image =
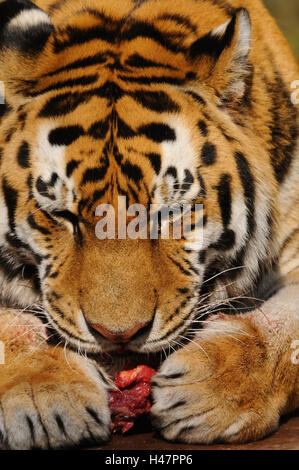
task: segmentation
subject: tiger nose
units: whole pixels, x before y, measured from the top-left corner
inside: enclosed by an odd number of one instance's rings
[[[110,332],[110,331],[101,326],[97,324],[91,324],[91,327],[101,334],[103,336],[109,340],[114,343],[126,343],[130,341],[137,333],[148,328],[151,322],[140,324],[131,329],[124,332],[115,334]]]

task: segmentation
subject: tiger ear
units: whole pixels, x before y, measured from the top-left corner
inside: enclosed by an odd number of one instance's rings
[[[26,0],[8,0],[0,3],[0,75],[7,92],[7,87],[14,94],[14,87],[17,87],[17,93],[22,93],[22,84],[29,83],[38,72],[38,68],[36,60],[44,48],[51,34],[54,30],[50,17],[46,13],[31,2]]]
[[[204,82],[211,86],[215,89],[223,104],[229,104],[230,106],[241,100],[245,93],[246,89],[246,81],[251,73],[251,69],[248,63],[248,58],[251,47],[251,22],[248,10],[241,8],[236,11],[231,20],[215,28],[206,35],[193,43],[190,49],[190,56],[193,61],[198,62],[197,66],[200,74],[206,74],[202,77]]]
[[[11,49],[18,50],[25,53],[35,53],[40,51],[44,46],[54,28],[49,17],[46,13],[31,2],[26,0],[8,0],[0,3],[0,49]]]

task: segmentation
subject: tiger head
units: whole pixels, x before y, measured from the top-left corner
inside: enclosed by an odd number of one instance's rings
[[[251,26],[247,11],[200,0],[168,1],[99,0],[61,2],[12,0],[1,3],[0,68],[5,91],[5,103],[2,107],[1,138],[1,258],[5,266],[15,270],[15,277],[6,273],[3,283],[7,297],[23,307],[40,298],[50,324],[71,344],[90,352],[118,351],[121,343],[134,352],[152,352],[176,345],[188,334],[194,321],[199,321],[206,304],[227,295],[227,289],[216,291],[219,271],[226,270],[237,287],[248,280],[257,267],[252,258],[252,272],[239,279],[239,268],[244,262],[244,245],[251,243],[257,254],[266,252],[261,236],[258,247],[254,234],[258,235],[254,217],[255,198],[259,197],[255,184],[257,168],[251,167],[248,156],[264,150],[254,148],[243,129],[244,109],[251,76],[250,60]],[[107,203],[114,209],[117,227],[120,195],[129,207],[136,203],[148,210],[151,205],[177,206],[203,204],[198,223],[193,217],[185,234],[180,239],[157,237],[122,237],[99,239],[95,230],[99,221],[98,207]],[[263,216],[267,218],[267,183],[263,189]]]

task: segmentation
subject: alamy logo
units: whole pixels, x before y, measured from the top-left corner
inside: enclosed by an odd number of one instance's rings
[[[294,105],[295,105],[299,104],[299,80],[292,81],[291,88],[295,90],[291,95],[291,100]]]
[[[174,239],[178,240],[184,238],[188,239],[192,238],[192,241],[202,242],[203,238],[203,204],[197,204],[192,205],[186,204],[174,204],[170,206],[155,204],[151,204],[148,208],[141,204],[133,204],[127,207],[127,200],[125,196],[118,196],[117,211],[111,204],[100,204],[96,209],[95,215],[100,218],[95,229],[96,235],[99,240],[112,239],[150,239],[155,240],[159,238],[164,239]]]

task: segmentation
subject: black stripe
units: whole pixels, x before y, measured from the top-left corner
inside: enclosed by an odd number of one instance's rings
[[[93,97],[105,98],[109,100],[109,105],[117,101],[124,96],[124,92],[115,82],[107,81],[100,87],[82,92],[68,92],[57,95],[50,98],[39,112],[39,117],[49,117],[62,116],[70,113],[76,109],[79,106],[89,101]]]
[[[170,35],[163,33],[151,24],[146,22],[135,22],[130,25],[128,29],[123,32],[120,39],[122,41],[131,41],[137,38],[141,37],[151,39],[155,42],[159,44],[164,48],[172,52],[177,53],[182,52],[186,52],[186,48],[182,46],[179,42],[175,42],[170,39]]]
[[[179,268],[179,269],[184,275],[191,276],[191,273],[184,268],[179,262],[174,259],[169,255],[167,255],[168,259],[176,266]]]
[[[116,102],[123,97],[125,93],[121,87],[115,83],[111,81],[107,81],[100,87],[96,89],[88,91],[86,93],[91,95],[92,96],[97,96],[99,97],[109,99],[107,100],[112,101]]]
[[[199,273],[198,269],[193,266],[191,262],[187,259],[183,258],[184,262],[188,265],[190,270],[196,274],[198,275]]]
[[[60,330],[65,334],[67,338],[72,338],[81,342],[81,344],[92,344],[93,346],[94,342],[92,341],[86,340],[82,341],[82,338],[75,335],[64,328],[54,319],[52,315],[51,316],[51,322],[53,322],[57,329],[58,333],[60,333],[59,329]],[[52,307],[54,311],[56,307],[54,304],[53,305],[50,298],[47,298],[47,300],[51,307]],[[64,316],[65,316],[61,310],[59,308],[59,314],[62,314],[64,318]],[[68,321],[70,320],[68,319],[67,319]]]
[[[174,317],[176,317],[187,304],[187,302],[193,297],[189,295],[190,296],[186,296],[184,299],[171,315],[169,316],[165,322],[164,327],[172,321]]]
[[[45,269],[45,272],[43,278],[46,279],[49,275],[50,272],[52,268],[52,264],[48,264]]]
[[[178,178],[177,171],[176,167],[172,166],[171,166],[169,167],[168,167],[164,174],[164,177],[170,176],[175,180],[175,184],[179,183],[178,182]]]
[[[27,168],[30,166],[29,161],[29,145],[28,143],[24,141],[21,145],[18,151],[17,158],[19,165],[23,168]]]
[[[176,14],[164,14],[160,16],[159,15],[158,20],[163,19],[161,20],[166,20],[174,22],[178,24],[187,28],[194,33],[197,33],[197,29],[196,25],[191,23],[189,18],[185,16]]]
[[[184,170],[185,176],[183,182],[181,186],[181,195],[184,195],[191,187],[194,182],[194,178],[190,171],[187,169]]]
[[[138,184],[142,178],[143,176],[142,172],[139,166],[136,165],[131,163],[128,161],[125,162],[125,163],[121,165],[121,170],[123,174],[133,181]]]
[[[173,70],[178,70],[177,68],[170,65],[157,62],[149,60],[143,57],[136,53],[133,55],[129,56],[127,60],[125,61],[125,65],[127,65],[131,67],[140,68],[152,68],[150,67],[159,68],[163,68]]]
[[[159,174],[161,169],[161,157],[159,154],[155,153],[148,153],[150,154],[146,154],[146,156],[150,161],[153,168],[156,174]]]
[[[72,93],[68,92],[55,96],[51,97],[42,108],[39,113],[39,117],[44,117],[48,118],[52,117],[61,116],[68,114],[75,110],[78,106],[90,100],[91,95],[84,93],[80,93],[76,92]]]
[[[94,191],[92,199],[92,204],[94,204],[96,202],[100,199],[104,197],[110,186],[108,182],[103,189]]]
[[[147,138],[153,141],[158,143],[162,143],[164,141],[173,141],[177,138],[176,137],[174,129],[163,123],[154,123],[142,126],[138,129],[138,133],[140,134],[144,134]]]
[[[35,220],[33,215],[31,214],[29,214],[27,218],[27,221],[29,225],[32,229],[37,230],[44,235],[50,235],[51,233],[48,229],[39,225]]]
[[[32,174],[29,174],[28,178],[27,179],[27,185],[29,189],[28,201],[29,200],[33,199],[33,179]]]
[[[98,74],[93,74],[93,75],[76,78],[63,81],[55,83],[51,85],[46,88],[40,90],[33,93],[29,93],[29,95],[33,97],[36,96],[47,93],[47,92],[55,90],[56,91],[67,87],[86,86],[90,85],[94,83],[98,80]]]
[[[96,122],[89,128],[88,133],[91,136],[95,139],[99,139],[101,140],[105,138],[109,130],[109,118],[103,121],[98,121]]]
[[[33,422],[30,416],[26,415],[26,419],[27,423],[30,433],[31,437],[31,441],[34,448],[35,440],[35,431]]]
[[[41,211],[41,212],[54,226],[58,226],[59,224],[51,215],[40,207],[39,204],[36,203],[37,208]]]
[[[177,291],[182,294],[187,294],[189,292],[189,288],[185,288],[187,287],[183,288],[178,288]]]
[[[205,264],[207,256],[207,254],[206,249],[205,251],[204,249],[199,252],[198,259],[200,264]]]
[[[96,411],[93,409],[87,406],[86,409],[86,410],[88,413],[94,420],[99,426],[103,426],[104,423],[103,422],[99,417]]]
[[[106,176],[108,168],[105,164],[105,166],[94,168],[88,169],[84,172],[81,184],[85,184],[89,182],[96,182],[103,179]]]
[[[255,185],[253,176],[248,163],[244,155],[240,152],[235,152],[235,158],[240,178],[242,182],[247,210],[247,215],[248,235],[249,237],[253,235],[256,227],[255,214]]]
[[[1,103],[0,106],[0,122],[5,115],[10,113],[12,110],[12,108],[7,104],[9,103]],[[4,98],[0,95],[1,100]]]
[[[21,112],[18,116],[18,122],[20,126],[20,130],[23,131],[25,127],[27,117],[27,113],[25,112]]]
[[[59,271],[54,271],[56,272],[51,273],[49,277],[53,279],[53,278],[57,278],[59,274]],[[74,324],[74,322],[69,318],[67,318],[67,321],[70,323]]]
[[[132,197],[132,198],[134,202],[135,203],[139,203],[139,198],[138,193],[134,190],[130,184],[128,184],[128,188]],[[139,185],[137,184],[138,185],[138,189],[139,189]]]
[[[200,186],[200,193],[199,197],[205,198],[207,194],[206,189],[206,187],[203,179],[201,173],[200,175],[199,168],[197,172],[197,176]]]
[[[54,186],[58,179],[58,174],[54,171],[51,176],[50,182],[48,184],[49,186],[54,187]]]
[[[141,90],[131,93],[131,97],[138,102],[144,107],[153,111],[161,113],[166,112],[172,113],[180,111],[180,106],[171,99],[166,93],[161,91],[153,92]]]
[[[126,139],[134,137],[136,135],[135,131],[122,120],[123,119],[118,118],[117,121],[117,137]]]
[[[78,167],[81,162],[80,161],[72,160],[67,164],[66,169],[66,173],[67,177],[69,177],[73,174],[74,170]]]
[[[18,192],[7,182],[6,178],[3,178],[2,182],[2,186],[4,197],[8,212],[9,225],[11,230],[14,231],[15,227],[15,215],[17,206],[18,198]]]
[[[209,244],[209,249],[213,249],[221,251],[224,251],[232,249],[234,247],[236,238],[235,233],[234,231],[230,229],[225,229],[220,238],[217,242],[210,245]]]
[[[51,131],[48,137],[49,143],[54,146],[68,146],[70,145],[80,137],[84,135],[84,130],[81,126],[77,125],[73,126],[71,126],[59,127]]]
[[[231,176],[228,174],[223,174],[220,179],[220,181],[216,188],[218,195],[218,201],[220,208],[224,227],[227,228],[231,220],[232,201],[231,192]]]
[[[81,68],[85,69],[86,67],[95,65],[99,65],[104,64],[107,60],[108,55],[101,53],[99,53],[99,54],[74,61],[65,66],[64,66],[44,75],[45,76],[53,76],[65,71],[69,71]]]
[[[208,135],[208,131],[206,123],[204,121],[200,120],[198,123],[198,126],[201,132],[202,136],[207,137]]]
[[[117,31],[116,27],[110,29],[104,26],[98,26],[90,28],[84,29],[69,26],[63,31],[62,29],[62,37],[67,37],[67,39],[60,39],[56,36],[54,43],[54,53],[57,54],[72,46],[84,44],[93,40],[102,40],[111,44],[115,43],[117,36]],[[108,18],[106,18],[106,22],[110,22]]]
[[[11,141],[12,136],[16,133],[17,129],[17,127],[11,127],[8,131],[5,138],[5,142],[7,142],[7,143]]]
[[[103,157],[101,157],[102,166],[88,169],[84,172],[81,184],[85,184],[89,182],[96,182],[102,179],[106,176],[109,166],[109,160],[107,152],[107,144],[102,151]]]
[[[165,411],[169,411],[185,405],[186,405],[187,402],[183,400],[181,400],[179,401],[165,409]]]
[[[119,151],[116,145],[113,145],[113,155],[115,160],[120,167],[121,165],[123,160],[123,156]]]
[[[215,163],[216,159],[216,149],[215,145],[210,143],[211,142],[206,142],[202,148],[201,157],[202,160],[204,165],[209,166]]]
[[[185,94],[193,98],[193,100],[197,102],[197,103],[202,105],[206,105],[206,102],[199,94],[192,91],[186,91]]]
[[[122,81],[132,83],[143,84],[145,85],[160,84],[181,85],[183,84],[185,80],[173,77],[167,76],[162,76],[156,77],[158,76],[144,77],[135,77],[131,76],[119,75],[119,77]]]
[[[296,148],[298,135],[297,118],[297,110],[290,100],[289,91],[278,72],[276,70],[275,81],[272,83],[267,83],[267,88],[272,100],[272,105],[270,109],[272,116],[272,121],[270,126],[271,136],[271,163],[273,167],[275,176],[278,182],[282,183],[287,175],[294,157]]]
[[[149,344],[159,342],[167,338],[177,332],[181,327],[185,325],[185,329],[184,329],[183,333],[188,329],[187,325],[187,321],[193,313],[193,310],[191,310],[187,316],[183,318],[182,319],[179,323],[170,330],[167,332],[162,336],[161,337],[154,340],[148,341]]]

